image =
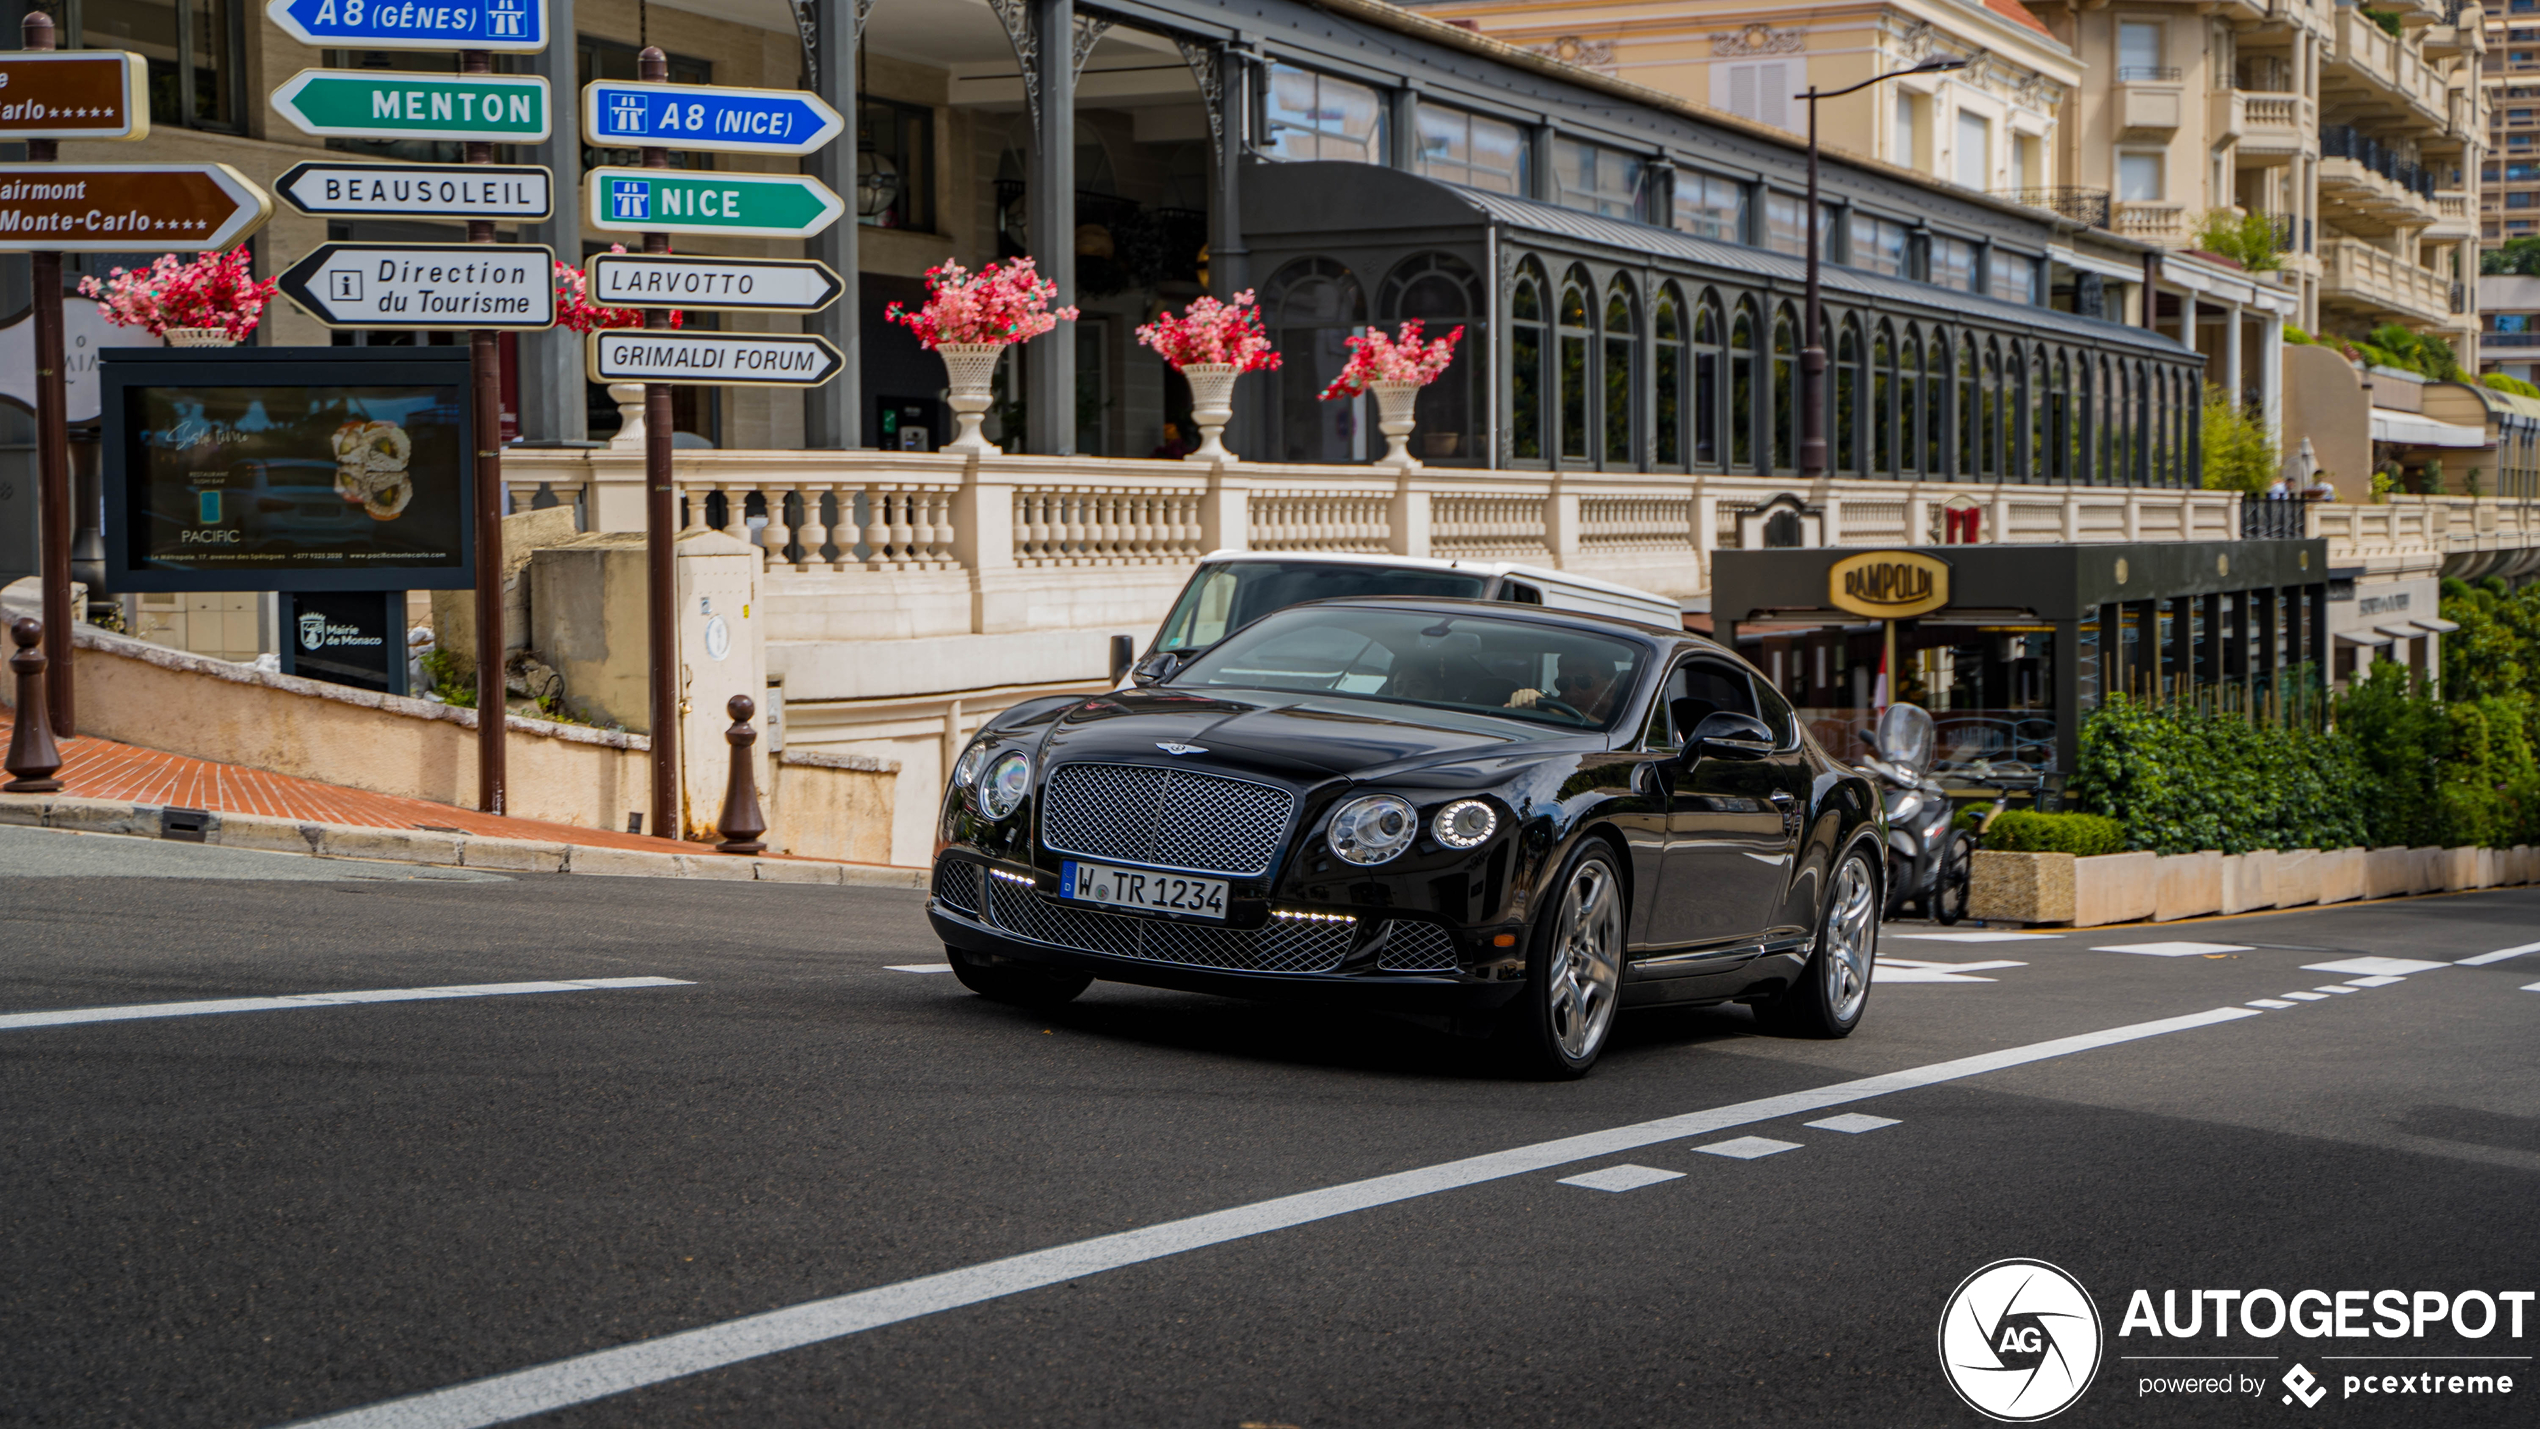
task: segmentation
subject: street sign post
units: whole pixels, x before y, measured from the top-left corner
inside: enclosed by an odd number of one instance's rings
[[[587,84],[583,91],[583,133],[593,144],[797,156],[822,148],[845,130],[844,118],[815,95],[802,91],[603,81]]]
[[[725,236],[798,238],[825,230],[845,213],[845,203],[821,182],[806,176],[601,167],[589,170],[585,178],[589,224],[604,231],[720,234]]]
[[[304,134],[323,137],[460,140],[493,143],[531,143],[548,137],[551,123],[549,85],[543,76],[477,74],[438,75],[386,70],[341,71],[312,69],[299,72],[272,92],[270,104]]]
[[[542,166],[367,164],[312,162],[299,164],[282,175],[275,190],[294,210],[309,216],[412,217],[455,219],[505,219],[538,221],[552,213],[552,171]]]
[[[432,0],[428,3],[368,3],[364,0],[269,0],[265,13],[282,30],[307,46],[386,50],[476,50],[534,54],[549,45],[544,0]]]
[[[661,307],[729,311],[812,312],[824,309],[841,295],[845,285],[830,267],[817,261],[626,253],[594,255],[589,268],[589,293],[594,301],[612,307]]]
[[[0,140],[52,139],[139,140],[148,137],[149,121],[147,94],[146,60],[139,54],[112,50],[26,51],[0,53]]]
[[[589,377],[596,382],[636,382],[665,385],[733,385],[803,387],[818,386],[836,371],[842,359],[836,348],[816,335],[758,334],[674,331],[663,329],[607,329],[591,334],[586,347]]]
[[[101,252],[211,251],[225,249],[262,225],[272,212],[270,197],[239,173],[225,164],[147,164],[70,166],[42,163],[0,165],[0,251]]]
[[[541,245],[328,243],[312,251],[279,277],[282,292],[329,327],[422,329],[539,330],[555,325],[554,252]]]

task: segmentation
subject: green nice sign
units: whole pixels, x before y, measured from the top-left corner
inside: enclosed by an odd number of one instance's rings
[[[595,229],[618,232],[700,232],[730,236],[803,237],[824,231],[843,215],[846,207],[837,194],[815,179],[799,175],[597,167],[585,174],[589,221]]]
[[[396,71],[303,70],[274,91],[270,100],[275,110],[306,134],[324,137],[519,142],[534,142],[549,137],[551,121],[549,84],[544,77],[499,75],[455,76]]]

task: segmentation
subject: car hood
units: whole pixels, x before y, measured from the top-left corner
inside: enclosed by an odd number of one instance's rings
[[[1332,776],[1369,779],[1433,764],[1492,764],[1604,742],[1601,732],[1538,731],[1519,721],[1375,700],[1300,695],[1294,692],[1211,689],[1203,693],[1157,686],[1077,701],[1058,714],[1042,740],[1043,764],[1083,759],[1127,759],[1150,764],[1175,753],[1159,745],[1184,745],[1193,764],[1239,769],[1301,783],[1315,783]]]

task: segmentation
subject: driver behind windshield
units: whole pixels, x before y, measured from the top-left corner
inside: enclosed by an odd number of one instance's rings
[[[1506,708],[1529,709],[1548,699],[1577,711],[1587,721],[1601,723],[1607,719],[1619,688],[1612,662],[1580,654],[1561,654],[1551,692],[1530,688],[1516,690],[1505,702]]]

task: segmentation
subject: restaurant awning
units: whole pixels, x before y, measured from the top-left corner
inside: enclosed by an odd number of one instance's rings
[[[2484,429],[2435,420],[2418,414],[2376,407],[2370,410],[2371,440],[2401,445],[2475,449],[2492,445]]]

